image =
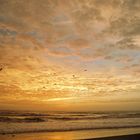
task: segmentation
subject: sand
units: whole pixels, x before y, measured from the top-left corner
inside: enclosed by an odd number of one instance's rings
[[[13,135],[3,135],[5,136],[0,135],[0,140],[20,140],[18,139],[23,140],[70,140],[72,139],[67,137],[66,139],[64,138],[59,137],[51,138],[45,138],[45,136],[43,137],[38,136],[40,135],[36,136],[37,135],[33,136],[34,135],[30,136],[26,136],[25,134],[18,136],[20,135],[11,134]],[[84,139],[85,140],[140,140],[140,134],[133,134],[129,135],[116,136],[106,137],[98,138]],[[43,134],[46,135],[48,134]]]
[[[98,140],[140,140],[140,132],[138,128],[134,133],[133,129],[125,130],[115,130],[111,129],[113,130],[105,130],[97,131],[93,130],[83,131],[76,131],[58,132],[47,132],[35,133],[37,132],[31,133],[13,134],[1,134],[0,136],[0,140],[68,140],[77,139]],[[130,132],[131,130],[131,134]]]
[[[132,134],[134,135],[128,135],[118,136],[106,137],[100,138],[86,139],[89,140],[140,140],[140,134]]]
[[[53,132],[42,132],[24,133],[20,133],[6,134],[0,135],[0,140],[66,140],[79,139],[83,139],[92,140],[90,139],[97,140],[116,140],[132,140],[130,139],[136,140],[140,140],[140,128],[130,128],[128,129],[114,129],[96,130],[87,130],[75,131],[71,131]]]

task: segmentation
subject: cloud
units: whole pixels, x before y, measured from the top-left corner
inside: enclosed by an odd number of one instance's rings
[[[22,98],[27,99],[29,95],[34,101],[41,100],[62,98],[85,97],[97,95],[99,97],[102,95],[115,95],[130,91],[132,89],[137,89],[139,82],[139,72],[140,49],[139,23],[140,13],[139,15],[140,4],[139,0],[108,0],[90,0],[82,1],[74,0],[70,1],[64,0],[60,1],[50,0],[38,0],[22,0],[24,1],[14,0],[10,1],[6,0],[0,0],[0,63],[3,67],[3,69],[0,73],[1,90],[0,92],[5,94],[5,97],[14,98],[17,96],[14,92],[19,92],[18,99]],[[86,96],[82,94],[86,92]],[[110,74],[111,78],[107,75]]]
[[[100,57],[104,59],[109,58],[114,60],[114,58],[108,56],[112,56],[112,53],[118,49],[139,49],[139,45],[135,39],[136,37],[138,41],[139,23],[139,18],[138,9],[140,4],[138,0],[133,1],[131,0],[126,2],[121,0],[119,1],[114,0],[108,1],[77,1],[67,2],[64,0],[63,2],[47,1],[43,1],[39,2],[35,1],[30,1],[28,4],[24,1],[20,2],[15,0],[11,2],[5,1],[1,1],[1,7],[0,24],[2,27],[0,30],[2,36],[14,36],[12,39],[8,38],[10,45],[12,43],[16,36],[18,36],[18,40],[15,44],[19,43],[30,46],[35,49],[45,49],[45,53],[54,56],[52,57],[67,56],[73,56],[75,55],[81,58],[85,57],[96,58]],[[93,49],[95,51],[88,53],[88,51],[83,52],[78,50],[85,48],[89,49],[89,51]],[[3,29],[6,27],[8,29]],[[1,40],[4,38],[2,37]]]
[[[72,40],[68,42],[68,46],[73,49],[79,50],[80,49],[87,48],[91,47],[89,41],[85,39],[74,39],[76,40]]]
[[[139,76],[140,74],[140,65],[138,64],[132,64],[128,66],[126,66],[122,69],[126,72],[131,74],[135,76]]]
[[[59,46],[55,47],[50,47],[48,48],[48,52],[46,52],[50,55],[57,56],[71,56],[73,53],[73,51],[67,47],[63,46]]]
[[[72,100],[76,98],[72,97],[69,97],[67,98],[53,98],[45,100],[46,101],[57,101],[68,100]]]

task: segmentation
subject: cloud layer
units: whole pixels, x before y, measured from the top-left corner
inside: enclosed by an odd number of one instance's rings
[[[103,100],[115,96],[119,101],[122,98],[129,100],[130,98],[139,99],[140,73],[140,15],[139,11],[140,7],[140,0],[134,0],[73,0],[69,1],[65,0],[21,0],[23,1],[15,0],[10,1],[6,0],[0,0],[0,66],[2,69],[0,72],[0,98],[7,100],[19,100],[23,99],[28,100],[28,96],[32,96],[32,101],[42,101],[45,99],[52,100],[56,98],[72,98],[75,100],[80,100],[85,99],[85,103],[90,98],[100,100],[101,95],[107,98]],[[135,92],[134,96],[130,96],[132,92]]]

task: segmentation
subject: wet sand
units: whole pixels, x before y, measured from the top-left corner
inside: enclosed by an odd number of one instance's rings
[[[73,131],[55,132],[43,132],[35,133],[37,132],[31,133],[13,134],[6,134],[0,135],[0,140],[64,140],[81,139],[87,139],[92,140],[90,139],[101,140],[115,140],[131,140],[131,139],[135,140],[140,139],[140,128],[131,128],[127,129],[118,129],[100,130],[91,130]]]
[[[140,140],[140,134],[133,134],[131,135],[114,136],[110,137],[94,138],[86,139],[85,138],[82,140]],[[74,139],[69,137],[65,138],[67,137],[64,138],[63,136],[63,138],[61,137],[47,138],[43,137],[45,138],[41,137],[42,138],[38,137],[33,137],[35,138],[31,137],[24,137],[23,135],[23,139],[26,140],[67,140],[65,139],[70,140]],[[17,140],[20,138],[18,137],[17,136],[13,134],[14,135],[9,136],[11,135],[1,137],[0,135],[0,138],[2,140]]]
[[[132,134],[134,135],[128,135],[118,136],[108,137],[98,138],[86,139],[89,140],[140,140],[140,134]]]

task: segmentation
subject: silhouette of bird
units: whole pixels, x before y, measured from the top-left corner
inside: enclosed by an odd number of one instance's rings
[[[74,79],[75,77],[75,75],[71,75],[73,76]]]
[[[4,68],[0,68],[0,71],[4,70],[2,69]]]

